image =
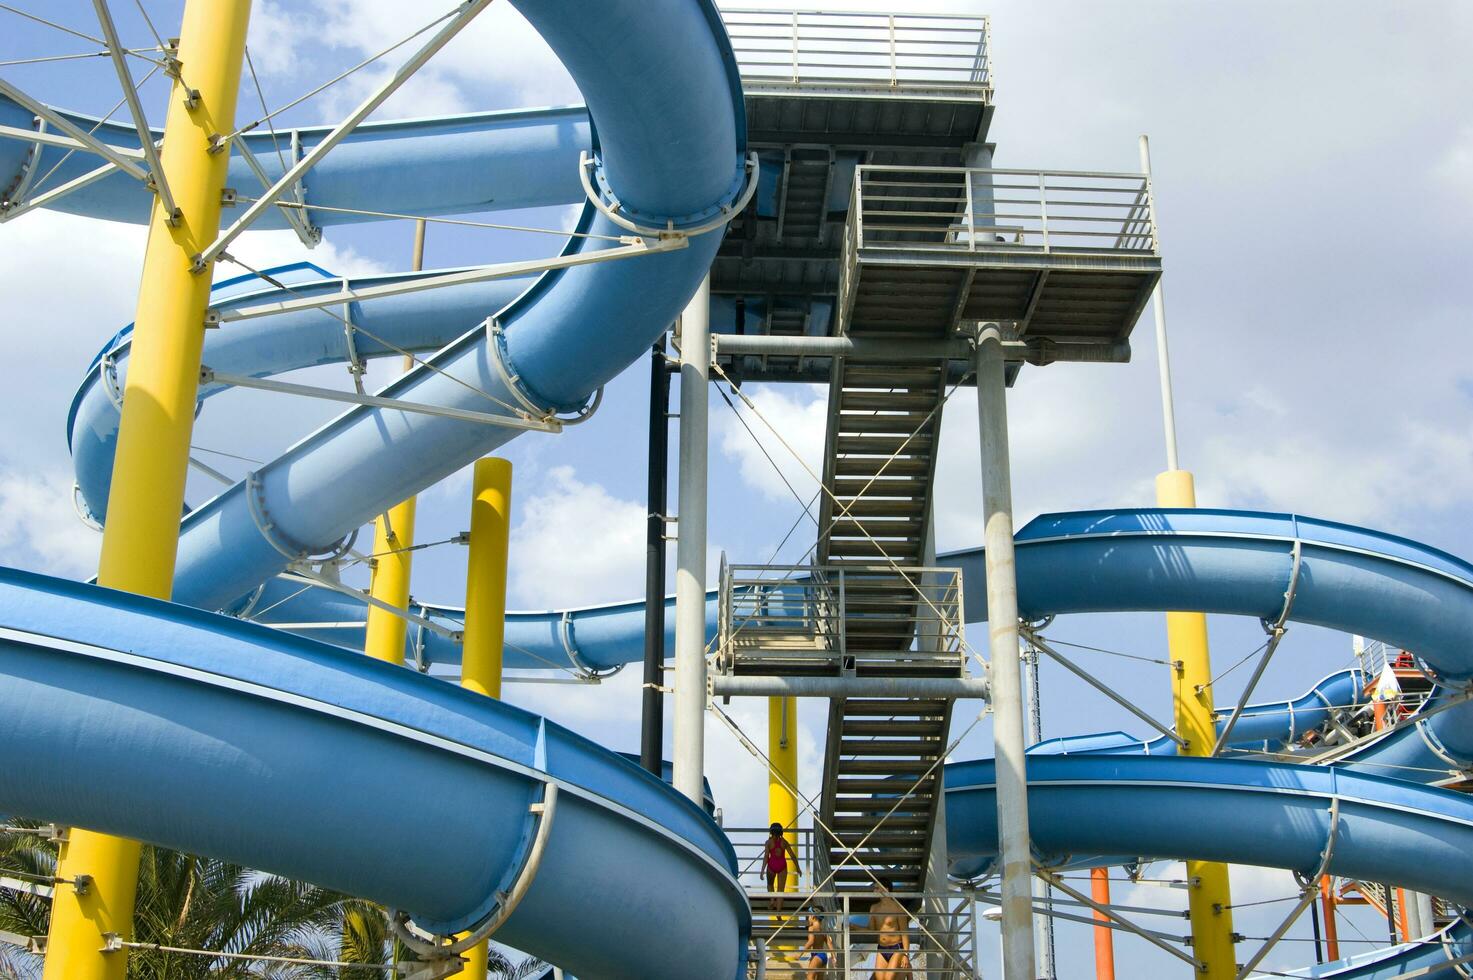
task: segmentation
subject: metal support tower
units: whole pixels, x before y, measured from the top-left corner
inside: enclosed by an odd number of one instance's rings
[[[710,278],[708,274],[680,318],[680,403],[676,596],[674,760],[673,777],[674,787],[700,806],[704,795],[704,721],[707,693],[705,649],[708,450],[708,390],[711,353],[709,326]]]
[[[668,446],[670,375],[664,336],[652,347],[648,431],[648,460],[646,570],[645,643],[643,671],[641,731],[641,765],[655,776],[663,778],[663,672],[665,653],[666,522],[668,481]]]
[[[978,332],[975,362],[980,435],[987,598],[1000,848],[1003,963],[1005,980],[1035,980],[1031,879],[1032,875],[1026,776],[1026,743],[1019,644],[1018,609],[1014,554],[1010,463],[1005,393],[1006,387],[1001,333],[994,324]]]

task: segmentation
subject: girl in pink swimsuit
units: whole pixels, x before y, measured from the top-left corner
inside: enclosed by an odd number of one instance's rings
[[[769,829],[770,837],[764,842],[763,863],[769,893],[783,893],[786,889],[788,870],[788,858],[791,857],[796,872],[798,861],[797,855],[792,846],[783,835],[782,824],[774,822]],[[777,908],[781,900],[775,896],[772,907]]]

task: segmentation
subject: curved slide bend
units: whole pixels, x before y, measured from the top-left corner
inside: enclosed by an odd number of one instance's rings
[[[508,913],[495,938],[588,977],[736,977],[742,974],[750,919],[730,844],[710,816],[653,776],[591,742],[519,709],[357,654],[220,615],[77,583],[0,568],[0,808],[107,831],[324,884],[411,913],[417,926],[449,935]],[[603,895],[596,914],[567,914]]]
[[[735,202],[746,186],[744,110],[736,68],[717,13],[708,0],[604,3],[595,9],[543,0],[519,0],[518,8],[554,49],[588,98],[588,114],[596,131],[594,180],[617,195],[623,214],[649,227],[701,228]],[[182,531],[174,597],[202,608],[225,608],[300,555],[325,550],[388,506],[432,484],[509,440],[516,430],[393,410],[362,408],[345,413],[188,516]],[[681,310],[710,266],[721,232],[691,237],[687,247],[633,259],[573,267],[546,274],[515,302],[483,306],[462,323],[455,320],[469,310],[444,309],[443,320],[458,336],[422,366],[390,385],[380,394],[450,408],[484,412],[496,404],[530,404],[548,412],[574,410],[644,351]],[[372,180],[349,170],[341,176],[344,195],[368,184],[378,209],[411,210],[410,200],[431,211],[466,207],[454,183],[478,143],[427,138],[405,123],[406,140],[418,155],[413,181],[385,179],[397,139],[365,140],[358,150]],[[106,402],[105,392],[84,390],[71,435],[88,510],[102,518],[115,426],[106,406],[96,413],[81,411]],[[578,128],[565,126],[562,137],[536,159],[565,170],[577,187]],[[627,233],[587,205],[578,230],[616,237]],[[566,251],[579,254],[601,247],[599,239],[577,238]],[[421,200],[436,187],[451,187],[441,199]],[[561,184],[548,194],[566,201],[566,186]],[[495,206],[477,193],[475,208]],[[443,141],[445,158],[433,156]],[[487,329],[492,314],[499,331]]]
[[[524,713],[340,650],[211,614],[21,573],[0,574],[5,684],[0,685],[0,807],[227,858],[400,906],[424,929],[452,933],[505,917],[497,937],[589,977],[740,976],[750,919],[729,847],[702,810],[617,756]],[[517,114],[459,130],[457,121],[388,125],[343,148],[337,186],[328,167],[314,172],[313,203],[420,212],[483,210],[497,203],[486,187],[525,178],[530,190],[499,205],[521,207],[569,200],[579,150],[594,150],[594,180],[634,221],[672,231],[706,228],[739,198],[747,179],[742,91],[720,18],[710,0],[623,0],[595,5],[515,0],[588,95],[588,108]],[[448,308],[421,308],[456,339],[382,394],[445,407],[486,412],[491,397],[551,412],[574,410],[649,347],[694,293],[720,242],[714,231],[691,237],[682,250],[547,273],[515,300],[484,293]],[[226,607],[301,555],[323,550],[394,502],[425,488],[510,439],[514,430],[366,407],[347,412],[187,517],[180,542],[174,598],[205,610]],[[113,352],[77,404],[71,434],[86,505],[104,518],[112,448],[106,393],[124,359]],[[136,189],[101,180],[71,203],[93,215],[139,218]],[[478,152],[536,136],[527,160],[561,159],[566,166],[496,169],[502,158]],[[587,204],[577,230],[605,236],[625,233]],[[594,924],[565,910],[604,892],[613,897]],[[264,374],[298,357],[255,349]],[[406,848],[401,829],[428,819],[436,826]],[[5,180],[24,166],[9,143],[0,158]],[[576,238],[566,254],[597,248],[596,239]]]

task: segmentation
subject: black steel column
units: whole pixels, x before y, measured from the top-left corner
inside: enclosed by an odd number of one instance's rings
[[[668,467],[668,424],[670,377],[665,351],[664,335],[652,348],[648,432],[648,491],[646,603],[644,669],[642,700],[641,765],[656,776],[663,777],[663,696],[661,692],[665,654],[665,586],[666,572],[665,517],[667,506]]]

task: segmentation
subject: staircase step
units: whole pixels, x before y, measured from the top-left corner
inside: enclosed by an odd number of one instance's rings
[[[865,759],[841,758],[838,764],[837,774],[841,776],[854,775],[911,776],[908,780],[904,778],[898,779],[889,785],[895,789],[897,793],[901,793],[914,784],[915,778],[933,767],[935,761],[934,757],[929,759]]]
[[[909,432],[903,434],[841,435],[834,440],[834,449],[839,455],[859,454],[879,456],[894,456],[907,457],[928,456],[934,447],[934,437],[928,433],[913,434]]]
[[[851,516],[836,519],[831,522],[831,537],[916,538],[924,532],[920,519],[894,519],[871,517],[856,519]]]
[[[844,713],[846,717],[862,715],[869,716],[939,715],[945,711],[945,703],[935,699],[847,699],[844,704]]]
[[[874,476],[881,474],[893,476],[909,475],[926,476],[931,471],[930,458],[918,459],[903,457],[893,459],[858,456],[848,456],[837,459],[834,464],[836,477]]]
[[[896,412],[906,412],[918,410],[928,412],[937,404],[938,396],[933,392],[887,392],[867,391],[844,392],[840,401],[841,411],[862,411],[866,410]]]
[[[847,713],[842,725],[842,736],[907,736],[936,738],[940,736],[940,719],[907,719],[863,720],[847,718]]]
[[[874,828],[883,816],[883,826],[889,830],[913,832],[925,830],[929,824],[929,815],[906,815],[899,811],[886,816],[887,810],[881,810],[878,816],[855,816],[835,817],[830,825],[842,841],[848,832],[866,832]]]
[[[840,742],[840,756],[893,756],[934,758],[944,746],[940,739],[934,738],[908,740],[896,739],[845,739]]]

